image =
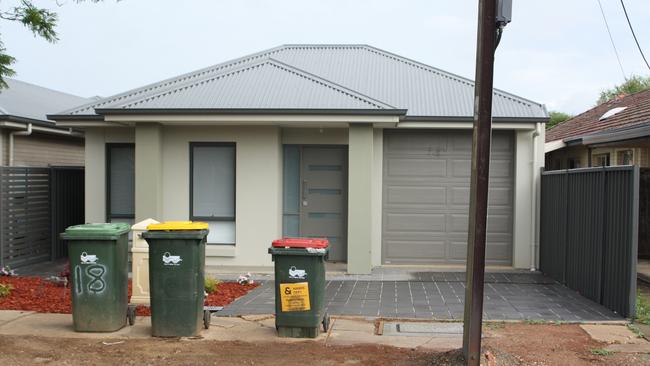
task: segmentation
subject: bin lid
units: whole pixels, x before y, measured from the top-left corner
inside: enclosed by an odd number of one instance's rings
[[[180,221],[169,221],[167,222],[151,224],[147,226],[147,230],[152,231],[168,231],[191,230],[204,230],[209,228],[208,224],[204,222]]]
[[[118,236],[130,232],[130,225],[127,223],[90,223],[86,224],[76,225],[68,227],[63,235],[64,239],[72,240],[77,239],[102,239],[113,240]]]
[[[281,239],[275,240],[272,243],[272,247],[279,248],[318,248],[327,248],[329,244],[328,240],[324,238],[285,238]]]

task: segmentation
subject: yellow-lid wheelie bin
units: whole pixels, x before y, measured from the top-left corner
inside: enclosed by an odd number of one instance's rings
[[[182,337],[197,336],[202,326],[208,329],[210,322],[210,312],[204,309],[205,293],[204,286],[205,246],[208,233],[208,223],[184,221],[182,222],[168,222],[149,225],[142,235],[149,245],[149,274],[152,335],[159,337]]]

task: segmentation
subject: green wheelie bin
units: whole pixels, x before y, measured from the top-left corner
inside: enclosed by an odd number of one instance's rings
[[[205,245],[208,233],[208,223],[183,221],[185,222],[169,222],[149,225],[142,235],[149,245],[149,274],[152,336],[161,337],[184,337],[197,336],[202,326],[208,329],[210,321],[210,311],[204,310],[205,292],[204,285]]]
[[[135,318],[135,307],[128,306],[128,233],[131,227],[125,223],[100,223],[79,225],[68,227],[60,237],[68,242],[71,279],[71,289],[73,324],[74,330],[80,332],[109,332],[118,330],[125,326],[127,318],[132,325]]]
[[[324,312],[325,274],[325,261],[328,255],[328,240],[324,239],[300,238],[286,238],[273,241],[272,246],[268,251],[272,256],[275,269],[275,309],[276,315],[275,322],[279,337],[314,338],[320,334],[321,324],[324,331],[327,332],[329,325],[329,315]]]

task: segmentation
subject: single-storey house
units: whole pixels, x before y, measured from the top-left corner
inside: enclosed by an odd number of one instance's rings
[[[82,132],[58,126],[52,121],[48,120],[46,114],[56,110],[60,110],[74,107],[92,101],[89,99],[46,88],[10,78],[5,78],[8,87],[0,91],[0,166],[16,166],[45,167],[53,165],[60,166],[84,166],[84,141]]]
[[[86,221],[201,220],[211,225],[206,253],[208,265],[271,266],[267,249],[273,239],[285,236],[327,237],[331,244],[330,261],[346,262],[348,273],[369,273],[373,267],[385,265],[464,265],[466,255],[474,90],[473,81],[368,45],[284,45],[112,96],[50,116],[59,125],[86,130]],[[494,118],[486,262],[490,265],[520,268],[536,267],[537,195],[544,150],[544,124],[548,118],[544,105],[498,90],[494,90]]]
[[[650,167],[650,90],[619,97],[599,105],[551,128],[546,133],[546,170],[553,170],[600,166],[635,165],[642,167]]]

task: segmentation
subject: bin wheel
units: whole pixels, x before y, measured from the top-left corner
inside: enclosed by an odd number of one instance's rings
[[[330,325],[330,316],[327,314],[324,315],[322,323],[324,332],[328,332]]]
[[[211,312],[208,310],[204,310],[203,318],[204,326],[205,329],[209,329],[211,321]]]
[[[129,305],[127,309],[127,317],[129,325],[133,326],[135,324],[136,312],[136,306],[132,305]]]

